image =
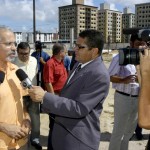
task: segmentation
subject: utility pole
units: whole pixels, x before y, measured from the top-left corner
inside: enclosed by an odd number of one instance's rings
[[[36,40],[36,19],[35,6],[35,0],[33,0],[33,40],[34,44]]]
[[[65,42],[66,40],[66,22],[64,22],[65,32]]]
[[[108,35],[108,55],[109,53],[110,46],[111,38],[110,40],[110,35]]]
[[[58,33],[57,28],[55,28],[56,40],[55,38],[56,42],[58,42]]]

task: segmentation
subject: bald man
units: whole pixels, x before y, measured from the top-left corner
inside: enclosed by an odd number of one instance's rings
[[[0,149],[7,150],[27,150],[28,148],[27,149],[28,134],[30,130],[30,119],[28,113],[27,113],[25,108],[23,105],[23,101],[22,96],[26,95],[27,91],[22,88],[20,84],[20,82],[15,73],[18,68],[18,67],[10,62],[14,60],[14,59],[16,55],[16,49],[15,36],[13,32],[9,29],[4,27],[0,27],[0,71],[2,71],[5,73],[5,77],[3,83],[0,84]]]

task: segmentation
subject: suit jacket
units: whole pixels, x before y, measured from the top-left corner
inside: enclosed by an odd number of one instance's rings
[[[61,123],[75,135],[74,137],[67,131],[62,127],[55,122],[52,135],[52,143],[54,150],[91,150],[89,146],[96,150],[98,150],[100,138],[100,126],[99,117],[102,110],[102,105],[108,93],[109,87],[109,83],[110,81],[108,72],[103,62],[101,57],[98,57],[84,67],[77,73],[72,77],[67,85],[67,80],[62,90],[60,96],[54,95],[50,93],[46,93],[44,97],[43,104],[43,109],[48,112],[56,115],[55,120]],[[71,73],[75,70],[76,65],[73,69]],[[81,141],[77,140],[76,138],[80,139]]]

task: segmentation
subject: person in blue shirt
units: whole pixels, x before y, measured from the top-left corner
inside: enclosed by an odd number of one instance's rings
[[[37,81],[37,85],[38,85],[44,88],[44,83],[42,78],[43,76],[43,71],[44,65],[50,58],[50,57],[47,53],[42,50],[42,45],[41,41],[36,41],[35,44],[35,50],[37,50],[30,55],[34,57],[37,59],[38,67]]]
[[[67,71],[68,74],[70,71],[70,67],[71,61],[69,57],[69,56],[66,55],[64,58],[64,65]]]
[[[64,46],[65,52],[66,54],[63,61],[64,61],[64,65],[66,69],[68,74],[69,74],[70,70],[71,59],[70,58],[67,54],[67,49],[65,45]]]

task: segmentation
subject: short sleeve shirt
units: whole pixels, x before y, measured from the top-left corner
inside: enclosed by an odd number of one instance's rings
[[[21,86],[20,82],[15,73],[18,68],[16,65],[9,63],[8,62],[6,71],[4,71],[5,73],[5,78],[3,83],[1,83],[0,88],[0,121],[1,123],[12,124],[16,125],[21,126],[22,122],[24,118],[23,105],[23,101],[22,96],[25,96],[27,93]],[[0,132],[0,149],[18,148],[23,145],[27,142],[27,138],[21,139],[17,141],[16,141],[2,132]],[[0,71],[4,69],[0,67]],[[12,141],[14,141],[13,145],[12,142]]]
[[[64,68],[64,64],[63,61],[60,62],[55,59],[55,57],[53,57],[49,60],[47,60],[49,61],[45,64],[43,74],[43,78],[45,83],[51,83],[53,87],[54,91],[58,91],[62,89],[67,79],[67,72],[65,66]]]
[[[136,70],[135,66],[130,64],[123,66],[119,65],[119,55],[117,54],[118,55],[114,56],[108,70],[109,71],[109,75],[112,76],[118,76],[124,78],[131,75],[135,75],[136,74]],[[135,83],[134,88],[132,88],[132,84],[131,83],[127,84],[121,83],[112,83],[112,87],[117,90],[128,94],[134,95],[138,95],[139,91],[139,84],[137,83]]]
[[[43,72],[44,65],[40,63],[40,58],[41,56],[46,63],[50,58],[50,57],[46,52],[42,51],[41,52],[41,53],[36,51],[32,53],[31,56],[35,57],[37,59],[38,67],[38,72]]]

